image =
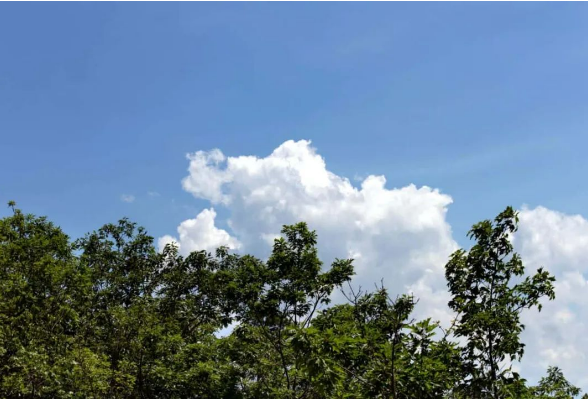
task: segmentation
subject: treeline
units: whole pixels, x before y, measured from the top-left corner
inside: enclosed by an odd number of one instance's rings
[[[349,283],[353,274],[353,260],[339,259],[326,269],[317,256],[317,236],[303,223],[284,227],[267,262],[250,255],[236,255],[221,247],[214,255],[201,251],[182,257],[172,244],[159,253],[147,232],[126,219],[105,226],[73,242],[47,218],[22,213],[11,201],[12,214],[0,220],[0,397],[9,398],[350,398],[576,398],[581,391],[567,381],[558,367],[550,367],[537,386],[532,386],[509,367],[512,360],[522,359],[524,347],[519,338],[522,328],[519,313],[554,298],[553,277],[541,269],[525,278],[523,263],[511,246],[508,235],[516,230],[517,215],[510,207],[494,219],[475,224],[469,234],[476,244],[468,251],[456,251],[447,262],[446,277],[455,319],[451,326],[441,326],[430,318],[418,321],[411,316],[417,300],[408,295],[391,294],[383,286],[369,293],[354,289]],[[345,304],[329,305],[332,292],[343,289],[348,300]],[[231,334],[220,339],[215,333],[231,324],[236,324]]]

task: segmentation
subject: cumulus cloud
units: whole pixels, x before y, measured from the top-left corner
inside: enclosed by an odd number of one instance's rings
[[[231,249],[237,249],[241,246],[239,241],[231,236],[228,232],[215,226],[216,213],[213,208],[202,210],[194,219],[189,219],[182,222],[177,229],[179,238],[166,235],[158,239],[158,246],[161,251],[168,243],[174,243],[178,246],[180,253],[186,255],[193,251],[201,251],[199,250],[213,251],[222,246],[226,246]]]
[[[127,194],[124,194],[120,196],[121,201],[128,203],[131,203],[135,201],[135,196]]]
[[[562,368],[567,378],[582,388],[588,388],[588,378],[585,372],[585,366],[588,361],[588,336],[586,336],[588,316],[588,237],[588,220],[579,215],[568,215],[542,207],[531,209],[523,207],[520,213],[520,227],[514,238],[515,249],[520,253],[529,273],[542,266],[556,276],[555,290],[557,298],[551,302],[544,302],[545,306],[541,312],[531,311],[522,316],[527,328],[523,334],[523,340],[527,345],[522,365],[523,371],[533,376],[543,376],[548,365],[556,365]]]
[[[282,225],[303,221],[318,232],[320,256],[328,263],[337,258],[354,257],[357,274],[353,282],[369,290],[383,278],[385,285],[395,293],[403,293],[409,290],[421,297],[420,310],[432,299],[427,306],[436,310],[437,315],[447,318],[446,301],[437,301],[446,295],[443,268],[449,254],[457,248],[445,216],[451,197],[427,186],[418,188],[413,185],[400,188],[386,188],[386,177],[371,175],[363,179],[359,188],[352,185],[349,180],[328,170],[324,160],[311,145],[309,141],[286,141],[266,157],[246,156],[226,157],[218,148],[209,152],[199,151],[189,155],[189,174],[182,182],[183,188],[196,197],[227,208],[230,214],[229,225],[233,233],[243,244],[242,250],[264,257],[269,253],[273,239],[279,235]]]
[[[347,179],[328,170],[325,161],[308,141],[286,141],[266,157],[247,156],[227,157],[218,149],[189,154],[189,175],[182,180],[182,187],[194,196],[226,209],[231,233],[215,227],[216,214],[213,209],[205,210],[194,219],[182,222],[178,228],[179,239],[168,236],[160,238],[160,246],[171,241],[178,242],[183,253],[203,249],[212,250],[222,244],[261,257],[269,255],[273,240],[279,236],[282,225],[305,221],[318,232],[320,257],[328,264],[335,258],[351,257],[355,259],[356,273],[354,284],[370,290],[382,279],[393,295],[399,293],[414,293],[420,300],[416,310],[416,317],[430,316],[447,324],[453,316],[446,307],[449,297],[444,276],[444,267],[450,254],[458,248],[446,219],[447,208],[453,202],[450,196],[430,187],[409,185],[401,188],[388,188],[384,176],[370,175],[360,180],[359,186],[355,186]],[[527,346],[523,364],[514,366],[533,382],[543,375],[548,365],[559,365],[575,384],[588,388],[588,379],[582,374],[587,358],[588,340],[584,336],[588,314],[588,251],[588,221],[582,217],[566,215],[541,207],[532,210],[523,207],[520,214],[520,228],[514,237],[515,248],[521,253],[529,272],[543,265],[557,277],[556,300],[546,304],[540,315],[533,311],[522,315],[527,328],[522,337]]]
[[[227,173],[218,168],[219,163],[225,161],[225,157],[220,150],[216,149],[209,152],[201,151],[187,155],[190,162],[189,170],[190,175],[182,180],[182,185],[185,190],[192,193],[196,196],[209,200],[214,203],[228,203],[228,198],[222,194],[222,185],[229,180]]]

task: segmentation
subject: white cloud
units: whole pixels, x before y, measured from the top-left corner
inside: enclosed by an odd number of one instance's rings
[[[160,195],[161,194],[155,191],[149,191],[148,194],[148,196],[153,197],[159,197]]]
[[[423,294],[418,310],[436,310],[435,314],[447,318],[446,300],[438,300],[446,295],[443,267],[450,253],[457,248],[445,219],[447,207],[452,201],[449,196],[429,187],[418,188],[414,185],[392,189],[386,188],[386,177],[370,175],[363,180],[360,188],[354,187],[347,178],[339,176],[328,170],[323,159],[307,141],[286,141],[265,158],[250,156],[226,157],[217,149],[210,152],[199,151],[189,155],[189,174],[182,182],[184,189],[195,196],[226,207],[230,214],[229,226],[243,244],[242,250],[264,257],[269,253],[272,241],[280,232],[282,225],[305,221],[318,232],[320,256],[329,263],[335,258],[354,256],[357,274],[353,282],[371,290],[383,277],[386,286],[395,294],[412,290],[418,296]],[[193,240],[188,231],[183,240]]]
[[[135,196],[127,194],[124,194],[120,196],[121,201],[128,203],[131,203],[135,201]]]
[[[266,157],[245,156],[227,157],[219,150],[189,154],[189,174],[182,182],[183,188],[195,196],[227,209],[229,217],[228,223],[234,236],[214,225],[216,215],[212,209],[203,211],[195,220],[184,221],[178,228],[179,240],[167,236],[160,239],[160,244],[173,240],[179,241],[183,253],[202,248],[212,249],[222,244],[262,257],[269,255],[273,239],[279,235],[282,225],[305,221],[318,233],[320,257],[328,264],[336,257],[354,257],[356,269],[355,284],[369,290],[382,278],[392,295],[409,292],[420,298],[416,313],[417,317],[431,316],[447,324],[453,316],[446,307],[449,297],[444,276],[444,268],[449,256],[457,247],[446,219],[447,208],[452,202],[451,197],[431,188],[411,185],[400,188],[387,188],[385,176],[370,175],[361,181],[360,187],[354,187],[349,180],[328,170],[324,160],[307,141],[286,141]],[[533,311],[522,315],[527,328],[522,336],[527,346],[523,364],[515,367],[533,382],[543,375],[548,364],[557,364],[576,385],[588,388],[588,380],[583,372],[588,354],[588,340],[585,336],[588,313],[588,221],[580,216],[569,216],[540,207],[532,210],[523,207],[520,216],[520,229],[514,237],[516,250],[521,253],[529,272],[542,265],[557,276],[556,301],[546,304],[540,315]]]
[[[160,252],[164,248],[166,244],[174,242],[178,246],[180,253],[186,255],[193,251],[201,251],[199,250],[213,251],[222,246],[226,246],[232,249],[238,249],[240,245],[239,241],[231,236],[228,232],[215,226],[216,212],[212,209],[205,209],[196,216],[196,218],[183,221],[177,229],[179,237],[178,239],[169,235],[166,235],[158,239],[158,245]]]
[[[207,199],[214,203],[223,203],[227,202],[227,198],[222,194],[222,186],[227,180],[227,174],[223,171],[217,168],[220,163],[225,161],[225,157],[220,150],[215,149],[209,152],[199,151],[193,154],[188,154],[187,157],[190,161],[190,168],[189,166],[190,175],[182,180],[182,185],[185,190],[194,194],[195,196]]]
[[[531,209],[523,207],[520,213],[520,227],[514,238],[515,248],[521,255],[529,274],[542,266],[556,276],[555,290],[557,299],[550,302],[544,301],[544,307],[541,312],[531,311],[523,314],[523,321],[527,327],[522,336],[523,340],[527,345],[522,365],[523,372],[531,376],[543,376],[548,365],[556,365],[562,368],[565,375],[575,384],[584,388],[588,388],[588,379],[585,369],[588,358],[588,339],[587,333],[588,308],[588,220],[579,215],[568,215],[542,207]]]

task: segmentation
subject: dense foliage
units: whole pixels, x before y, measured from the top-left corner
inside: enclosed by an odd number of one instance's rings
[[[74,242],[46,218],[23,214],[11,201],[12,214],[0,220],[0,397],[115,398],[465,398],[473,397],[576,398],[581,391],[567,381],[558,367],[550,367],[537,386],[531,386],[510,368],[512,360],[520,360],[524,353],[519,316],[526,308],[541,307],[541,301],[554,298],[553,277],[543,270],[525,278],[523,264],[508,239],[517,227],[517,214],[509,207],[494,220],[477,223],[469,233],[476,244],[468,251],[458,250],[450,258],[445,270],[455,319],[449,328],[429,319],[417,321],[411,316],[418,300],[408,295],[389,293],[383,285],[372,292],[354,290],[350,282],[353,272],[353,260],[339,259],[326,269],[317,256],[317,236],[303,223],[284,227],[267,261],[218,249],[216,253],[194,252],[184,258],[172,244],[157,253],[152,236],[126,219],[103,227]],[[334,290],[344,290],[347,302],[329,305]],[[218,338],[217,331],[233,324],[232,334]]]

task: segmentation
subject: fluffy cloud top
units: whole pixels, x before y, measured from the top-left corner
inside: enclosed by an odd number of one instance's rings
[[[357,274],[353,282],[369,290],[382,279],[393,294],[411,292],[420,299],[416,312],[417,317],[430,316],[447,324],[452,317],[446,305],[449,297],[444,276],[444,268],[449,256],[457,247],[446,219],[447,208],[452,202],[451,197],[428,187],[386,188],[386,177],[371,175],[361,180],[360,187],[354,187],[349,180],[328,170],[324,160],[307,141],[286,141],[266,157],[245,156],[227,157],[219,150],[189,154],[189,175],[182,180],[183,188],[195,196],[227,210],[232,234],[215,226],[216,214],[213,209],[204,210],[196,218],[182,222],[178,228],[179,239],[168,236],[160,238],[160,246],[172,240],[178,242],[183,253],[201,249],[212,250],[221,245],[263,257],[268,255],[274,238],[279,236],[281,225],[304,221],[319,234],[319,252],[323,260],[330,263],[334,258],[353,257]],[[588,221],[582,217],[566,215],[541,207],[531,210],[524,207],[520,214],[520,228],[514,237],[515,248],[520,252],[530,274],[541,265],[557,276],[556,301],[547,303],[540,314],[534,311],[522,315],[527,328],[523,335],[523,342],[527,344],[523,365],[514,366],[532,381],[537,381],[549,365],[559,365],[575,384],[588,389],[588,380],[583,372],[588,356],[588,340],[585,335],[588,318]]]
[[[579,215],[568,215],[541,207],[531,210],[524,206],[519,216],[521,226],[515,242],[522,253],[526,254],[526,263],[536,266],[543,264],[547,269],[559,272],[574,272],[588,267],[588,221]]]
[[[189,174],[182,182],[184,189],[197,197],[229,208],[231,230],[243,243],[243,250],[263,256],[268,254],[273,239],[279,235],[282,225],[305,221],[318,232],[320,254],[328,263],[336,258],[354,257],[357,274],[354,282],[370,289],[383,278],[386,286],[399,293],[411,290],[417,295],[424,294],[421,303],[431,299],[437,315],[446,319],[445,302],[437,301],[446,294],[443,276],[443,267],[449,255],[457,246],[451,236],[451,230],[445,219],[447,207],[452,201],[449,196],[429,187],[418,188],[413,185],[397,189],[387,189],[385,177],[372,175],[365,178],[358,189],[346,178],[336,175],[327,169],[325,162],[308,141],[286,141],[265,158],[251,156],[225,157],[220,150],[190,154]],[[194,243],[189,234],[179,239],[182,246],[189,240]]]
[[[238,249],[240,245],[239,241],[231,236],[228,232],[215,226],[216,212],[212,209],[206,209],[199,213],[196,218],[183,221],[177,229],[179,235],[179,239],[168,235],[159,238],[158,243],[160,251],[169,243],[175,243],[179,248],[180,253],[186,255],[194,251],[206,250],[212,252],[221,246],[226,246],[232,249]]]

